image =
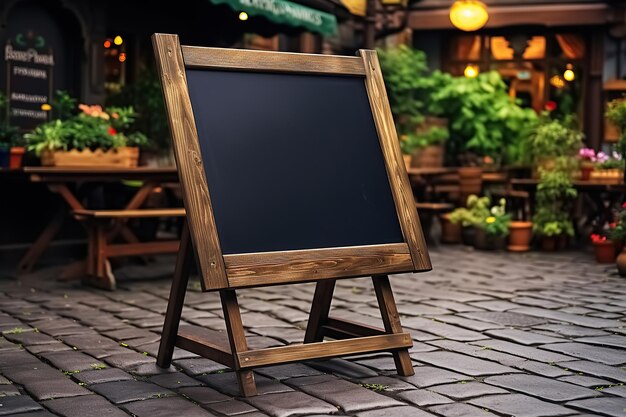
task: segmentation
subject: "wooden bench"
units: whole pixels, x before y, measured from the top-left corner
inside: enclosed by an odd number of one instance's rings
[[[160,209],[110,210],[94,210],[82,209],[73,211],[74,217],[86,226],[88,238],[88,250],[86,271],[87,275],[84,279],[88,284],[113,291],[116,286],[116,281],[108,258],[142,255],[147,255],[165,253],[177,253],[179,248],[179,240],[169,240],[145,242],[141,242],[135,239],[128,243],[112,243],[120,223],[135,218],[185,217],[185,208],[172,208]]]
[[[450,212],[454,209],[453,205],[449,203],[425,202],[417,202],[415,205],[419,215],[423,231],[428,243],[436,244],[436,240],[431,235],[433,220],[442,214]]]

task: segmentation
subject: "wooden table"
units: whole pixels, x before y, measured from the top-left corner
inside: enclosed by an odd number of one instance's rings
[[[70,211],[87,209],[81,200],[80,196],[77,192],[80,186],[87,184],[95,185],[109,183],[117,183],[127,180],[141,181],[140,185],[132,198],[128,201],[123,210],[134,210],[140,208],[156,187],[164,183],[174,183],[178,181],[178,175],[175,167],[159,168],[144,167],[134,168],[71,168],[49,167],[24,167],[23,171],[28,177],[31,182],[45,183],[50,190],[62,197],[63,203],[57,207],[51,220],[24,256],[19,263],[17,273],[26,273],[30,271],[54,238],[60,231]],[[125,221],[120,221],[108,237],[120,234],[128,243],[138,242],[137,237],[127,226]],[[84,261],[70,267],[62,274],[66,278],[70,278],[84,272]]]
[[[410,167],[407,171],[414,189],[414,193],[422,200],[431,200],[434,193],[434,189],[436,185],[458,185],[459,181],[458,172],[460,167]],[[483,171],[482,176],[482,180],[484,185],[502,184],[506,184],[508,178],[506,173],[501,171]],[[422,191],[418,191],[414,186],[422,187]]]
[[[602,205],[599,209],[595,210],[591,217],[592,220],[598,220],[601,227],[606,221],[610,222],[612,216],[611,209],[614,205],[623,201],[626,190],[626,186],[621,180],[609,179],[594,179],[585,181],[579,180],[573,180],[571,185],[581,194],[585,194],[589,197],[589,201],[595,205]],[[524,179],[511,179],[510,184],[514,189],[525,190],[529,192],[531,196],[531,201],[534,201],[534,194],[539,183],[539,179],[535,178],[526,178]]]

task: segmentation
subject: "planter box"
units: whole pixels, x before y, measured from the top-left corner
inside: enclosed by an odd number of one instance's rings
[[[41,161],[43,166],[69,167],[100,167],[104,168],[119,167],[123,167],[128,168],[137,167],[139,156],[139,148],[135,147],[122,147],[120,148],[112,149],[105,151],[98,149],[94,151],[87,149],[81,151],[75,149],[68,151],[44,151],[41,156]]]
[[[624,171],[620,169],[596,169],[590,173],[590,180],[603,180],[610,181],[621,182],[624,176]]]

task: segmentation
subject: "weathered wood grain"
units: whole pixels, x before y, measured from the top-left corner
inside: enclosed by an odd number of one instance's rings
[[[414,269],[409,249],[406,243],[353,247],[333,248],[231,255],[225,255],[224,259],[230,284],[233,288],[249,286],[270,285],[294,282],[304,282],[325,279],[354,277],[393,272],[408,272]]]
[[[381,276],[376,276],[372,277],[373,283],[386,333],[397,334],[401,334],[403,331],[400,321],[399,315],[388,276],[385,275]],[[409,376],[414,374],[414,371],[411,359],[409,355],[408,349],[393,352],[394,361],[398,374],[402,376]]]
[[[267,365],[313,359],[317,359],[370,352],[388,351],[412,346],[412,340],[408,333],[364,337],[360,338],[305,344],[299,344],[269,348],[243,352],[238,355],[240,363],[242,368],[252,368]]]
[[[365,83],[374,119],[380,142],[402,232],[410,250],[411,256],[415,271],[426,271],[432,268],[417,212],[415,208],[415,202],[409,182],[405,166],[400,151],[395,125],[389,104],[382,74],[376,52],[371,50],[360,50],[359,53],[364,62],[366,72]]]
[[[201,273],[203,290],[211,290],[228,288],[228,281],[214,219],[205,173],[198,142],[198,135],[187,87],[184,63],[178,36],[165,34],[154,34],[152,39],[168,117],[175,155],[187,218]]]
[[[191,68],[211,68],[223,70],[234,70],[284,72],[295,73],[310,73],[344,75],[365,75],[363,61],[357,57],[294,53],[235,49],[213,48],[190,46],[183,46],[182,48],[185,65]]]

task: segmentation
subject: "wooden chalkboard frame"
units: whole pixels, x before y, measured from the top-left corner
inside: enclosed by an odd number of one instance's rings
[[[408,350],[412,345],[411,336],[403,331],[387,273],[430,271],[431,266],[405,167],[403,162],[376,52],[362,49],[357,57],[319,55],[181,46],[177,35],[154,34],[153,43],[162,86],[186,212],[186,216],[156,364],[165,368],[170,367],[175,345],[233,368],[236,372],[241,393],[245,396],[257,395],[252,369],[267,365],[353,354],[387,351],[392,353],[398,374],[408,376],[414,373]],[[186,68],[257,72],[337,75],[362,78],[365,85],[404,242],[390,244],[224,255],[221,249],[199,145],[198,135],[186,79]],[[235,289],[302,282],[317,281],[316,287],[303,344],[252,350],[248,348]],[[333,317],[329,314],[336,279],[371,275],[384,326],[384,330]],[[195,326],[179,326],[190,269],[194,256],[200,272],[203,291],[219,291],[228,335],[228,344],[224,343],[223,333]]]
[[[403,162],[377,56],[375,51],[361,50],[358,57],[305,54],[181,46],[176,35],[155,34],[153,39],[165,100],[192,241],[198,257],[204,291],[341,278],[378,274],[427,271],[431,266],[405,167]],[[216,69],[224,70],[330,74],[360,77],[364,80],[382,151],[399,222],[405,242],[401,243],[335,248],[327,248],[247,254],[222,255],[211,204],[211,200],[202,162],[197,132],[185,75],[185,68]]]

